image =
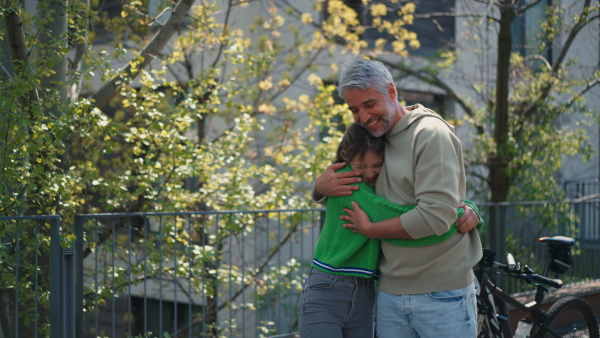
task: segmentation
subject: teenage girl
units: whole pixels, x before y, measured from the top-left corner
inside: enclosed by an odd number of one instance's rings
[[[346,162],[348,165],[339,171],[360,171],[363,181],[355,184],[361,187],[350,196],[328,197],[325,222],[317,244],[311,270],[305,282],[298,308],[300,338],[326,337],[331,338],[357,338],[374,337],[375,300],[376,296],[375,281],[377,276],[376,269],[380,251],[380,240],[368,238],[343,227],[344,221],[340,219],[344,208],[351,208],[351,202],[355,200],[368,215],[372,222],[398,216],[414,207],[399,206],[376,195],[372,187],[382,167],[384,158],[385,138],[372,136],[366,129],[354,123],[348,127],[338,148],[334,163]],[[386,240],[396,245],[405,246],[416,246],[434,244],[443,241],[457,232],[454,226],[446,234],[413,240]],[[473,210],[478,210],[470,201],[465,201]],[[459,218],[463,213],[463,209],[459,207]]]

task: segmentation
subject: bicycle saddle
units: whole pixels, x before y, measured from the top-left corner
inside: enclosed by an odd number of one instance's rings
[[[567,248],[572,246],[576,241],[575,239],[569,237],[563,236],[555,236],[551,237],[542,237],[538,239],[538,242],[548,243],[546,244],[550,245],[559,246]]]

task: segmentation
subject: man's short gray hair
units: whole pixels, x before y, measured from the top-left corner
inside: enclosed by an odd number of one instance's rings
[[[365,59],[360,55],[358,55],[349,62],[341,74],[337,87],[338,94],[345,100],[345,92],[347,89],[360,90],[365,90],[372,87],[383,95],[386,95],[389,83],[393,83],[393,77],[389,71],[382,62]]]

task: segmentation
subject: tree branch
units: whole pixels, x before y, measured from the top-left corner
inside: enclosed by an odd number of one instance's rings
[[[523,59],[524,61],[525,62],[533,60],[538,60],[542,62],[546,68],[550,71],[552,70],[552,66],[550,63],[546,58],[541,55],[532,55]]]
[[[25,70],[29,55],[26,44],[22,18],[13,10],[6,16],[5,21],[7,36],[12,63],[15,69],[16,76],[21,76]],[[37,89],[33,89],[30,93],[32,102],[33,101],[39,102],[39,95]]]
[[[580,31],[589,23],[599,18],[600,15],[593,16],[588,18],[589,10],[590,0],[586,0],[583,6],[582,12],[578,20],[573,27],[563,45],[554,64],[552,66],[552,73],[557,73],[564,61],[569,50]],[[537,108],[550,94],[555,85],[550,81],[541,91],[541,95],[527,107],[523,107],[523,120],[526,120],[537,112]]]
[[[194,2],[193,0],[180,0],[178,4],[174,7],[172,14],[162,27],[158,31],[149,43],[144,48],[139,54],[145,58],[140,64],[135,64],[131,61],[114,77],[106,83],[97,91],[91,96],[95,103],[97,108],[102,108],[116,95],[119,88],[132,82],[139,74],[140,70],[144,69],[154,60],[177,30],[187,15]],[[109,117],[114,117],[109,114]]]
[[[90,21],[89,18],[85,18],[80,26],[81,31],[84,39],[80,39],[75,47],[75,55],[73,61],[73,70],[76,75],[80,75],[82,71],[83,67],[83,57],[88,48],[88,32],[86,28],[89,24]],[[83,78],[82,76],[78,76],[78,79],[74,80],[69,89],[67,94],[70,101],[75,101],[78,97]],[[88,9],[90,6],[90,0],[83,0],[82,2]]]
[[[474,13],[464,13],[444,12],[435,12],[431,13],[425,13],[413,14],[414,19],[426,19],[439,17],[443,17],[466,18],[476,18],[487,19],[495,21],[500,20],[497,18],[489,15],[485,15]]]
[[[515,15],[518,16],[522,15],[529,9],[541,2],[543,0],[536,0],[534,1],[528,2],[526,1],[524,5],[515,10]]]
[[[126,219],[121,219],[116,222],[114,229],[110,228],[103,229],[98,235],[95,245],[100,246],[106,242],[116,231],[124,227],[128,224]],[[131,207],[124,211],[126,213],[135,213],[140,211],[147,200],[143,193],[138,195],[136,200]],[[91,247],[88,247],[83,250],[82,256],[84,259],[90,255],[93,252]]]
[[[306,63],[296,74],[290,81],[292,84],[296,82],[305,71],[309,68],[324,49],[323,46],[316,51]],[[271,102],[273,101],[282,94],[289,88],[292,86],[287,86],[286,88],[275,93],[270,97],[268,101]]]
[[[6,16],[5,21],[10,54],[14,66],[19,69],[23,69],[28,57],[22,18],[13,11],[12,11]]]
[[[255,271],[251,274],[251,278],[252,278],[256,281],[259,274],[265,272],[271,259],[277,254],[286,243],[290,241],[300,225],[300,223],[297,223],[292,226],[281,240],[277,242],[273,248],[269,252],[269,253],[258,266]],[[245,290],[251,286],[251,283],[246,283],[243,285],[234,292],[228,300],[219,305],[218,309],[221,310],[237,299],[243,292]]]
[[[233,1],[229,0],[228,2],[227,9],[225,15],[225,19],[222,27],[223,27],[222,35],[223,37],[227,35],[228,29],[229,21],[231,14],[231,10]],[[223,51],[225,47],[225,42],[221,41],[219,49],[214,61],[212,65],[213,68],[216,68],[221,56]]]
[[[588,82],[583,88],[573,95],[569,99],[567,102],[568,105],[570,105],[578,98],[582,96],[589,90],[599,83],[600,83],[600,78],[595,78]]]
[[[583,5],[582,13],[580,14],[579,19],[573,27],[563,45],[553,66],[553,71],[556,72],[562,64],[571,46],[579,32],[589,23],[600,16],[597,15],[588,19],[590,0],[585,0],[585,2]]]

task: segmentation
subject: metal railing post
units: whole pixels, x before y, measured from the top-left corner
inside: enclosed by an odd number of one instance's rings
[[[506,226],[505,222],[506,218],[506,206],[501,203],[495,203],[490,206],[490,234],[490,249],[495,251],[497,255],[495,259],[499,261],[503,261],[505,257],[503,257],[506,253],[506,247],[505,243],[506,233]],[[504,288],[505,286],[505,280],[502,278],[498,278],[496,282],[499,287]]]
[[[73,249],[71,245],[63,250],[64,267],[63,271],[64,303],[64,338],[75,338],[75,327],[76,323],[75,318],[75,304],[74,297],[75,299],[74,276],[74,268]]]
[[[321,232],[325,223],[326,213],[325,209],[323,209],[319,212],[320,216],[319,225],[319,229]]]
[[[74,271],[74,304],[75,334],[77,338],[83,337],[83,296],[84,292],[83,283],[83,247],[84,219],[78,215],[75,215],[74,233],[77,238],[73,244]]]
[[[506,218],[506,206],[501,203],[495,203],[490,206],[491,210],[490,215],[491,215],[490,220],[492,220],[490,225],[491,235],[490,241],[491,249],[495,251],[500,255],[504,255],[506,247],[505,246],[506,226],[505,222]],[[502,256],[497,258],[502,259]]]
[[[51,239],[50,262],[50,335],[51,338],[60,338],[64,337],[62,317],[63,319],[62,292],[62,249],[60,245],[60,218],[59,217],[52,219],[51,228]]]

